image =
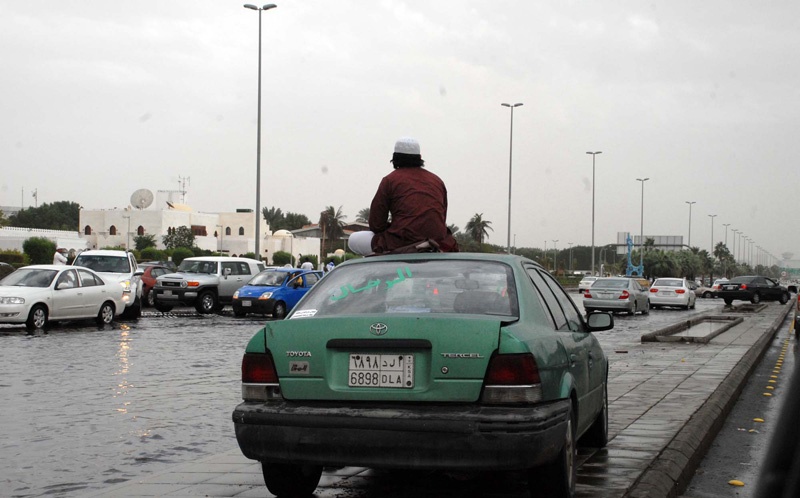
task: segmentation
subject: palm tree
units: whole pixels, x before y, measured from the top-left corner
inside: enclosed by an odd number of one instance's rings
[[[326,248],[326,240],[331,239],[335,240],[340,238],[344,235],[343,226],[343,221],[346,217],[342,212],[342,206],[336,209],[332,206],[328,206],[320,214],[319,225],[322,230],[322,254],[328,254],[325,250]],[[328,248],[331,244],[327,244]]]
[[[369,219],[370,212],[370,208],[368,207],[360,210],[357,215],[355,221],[364,223],[368,223]]]
[[[488,237],[488,230],[493,230],[490,226],[492,222],[487,220],[483,220],[482,213],[478,214],[476,213],[467,224],[465,229],[471,239],[481,244],[483,244],[484,237]]]
[[[273,232],[284,227],[281,226],[281,224],[284,219],[284,215],[280,208],[270,207],[262,207],[262,215],[264,219],[270,228]]]

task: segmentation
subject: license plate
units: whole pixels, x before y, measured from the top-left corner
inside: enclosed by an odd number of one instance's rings
[[[725,288],[723,289],[728,290],[737,290],[737,286],[733,285],[727,285],[723,287]]]
[[[348,387],[376,387],[387,388],[410,389],[414,387],[414,356],[410,354],[374,354],[353,353],[349,354]]]
[[[252,302],[250,301],[245,300],[241,303],[243,307],[250,307],[252,306]]]
[[[172,295],[172,291],[170,290],[165,290],[164,292],[163,290],[163,295],[167,296],[171,296]]]

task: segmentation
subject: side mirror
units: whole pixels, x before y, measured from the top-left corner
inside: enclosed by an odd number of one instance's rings
[[[133,274],[134,277],[138,276],[142,276],[144,274],[144,270],[140,268],[137,268],[135,272]]]
[[[223,271],[223,275],[226,279],[231,273],[231,268],[224,268]]]
[[[609,313],[599,312],[591,313],[587,316],[587,322],[590,332],[609,330],[613,328],[614,324],[613,316]]]

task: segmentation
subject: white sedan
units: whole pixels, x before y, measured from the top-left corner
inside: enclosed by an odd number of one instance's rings
[[[649,290],[651,307],[655,309],[663,306],[676,307],[684,309],[695,309],[696,296],[694,291],[685,278],[658,278],[651,286]]]
[[[29,329],[42,329],[52,320],[72,320],[94,318],[101,325],[112,323],[114,317],[126,309],[123,300],[123,288],[116,282],[107,282],[91,269],[61,265],[31,265],[17,270],[0,281],[0,323],[25,323]]]

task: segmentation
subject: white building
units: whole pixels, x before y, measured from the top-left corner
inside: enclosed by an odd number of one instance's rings
[[[54,230],[13,227],[0,227],[0,250],[16,250],[22,252],[24,242],[29,238],[36,237],[49,239],[55,243],[57,247],[63,247],[70,251],[80,252],[88,248],[87,241],[80,236],[79,232],[71,231]]]
[[[195,236],[195,244],[202,249],[234,255],[240,255],[255,251],[255,213],[251,210],[241,210],[231,213],[208,213],[194,212],[188,205],[169,203],[167,209],[136,209],[80,210],[80,235],[87,240],[89,249],[111,246],[134,247],[134,238],[138,235],[154,235],[158,249],[164,249],[163,237],[173,230],[183,226],[189,227]],[[289,232],[280,230],[275,234],[271,233],[266,222],[262,218],[260,227],[262,256],[269,264],[272,259],[271,255],[278,251],[288,252],[296,257],[312,254],[319,255],[320,242],[318,238],[306,237],[295,237]]]

